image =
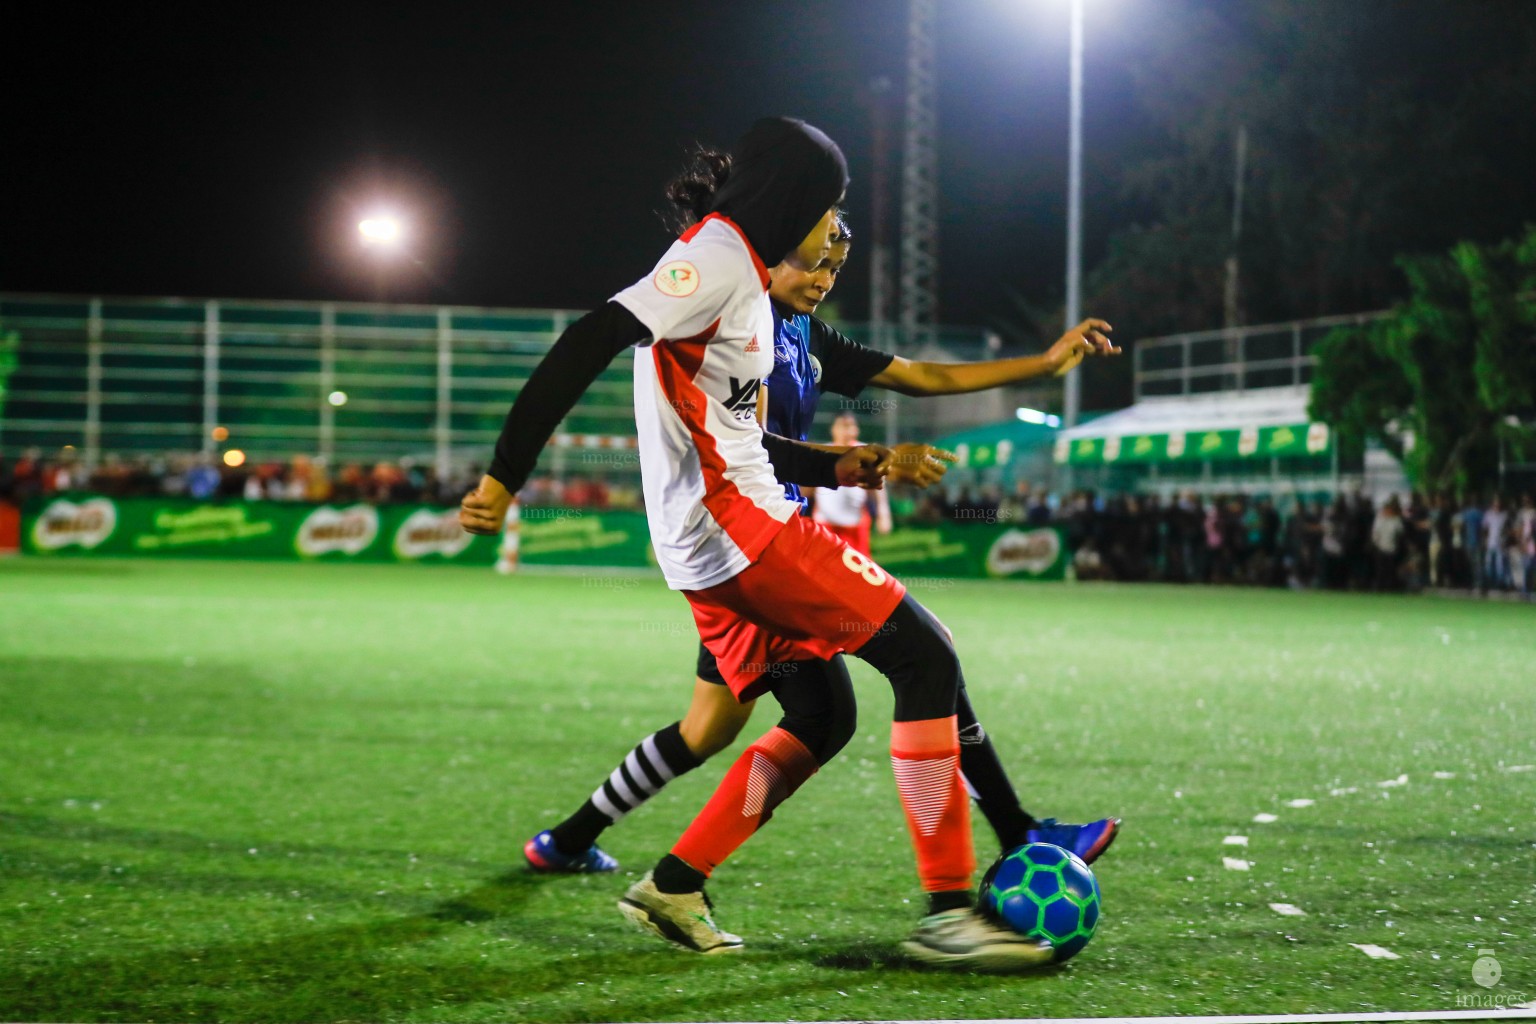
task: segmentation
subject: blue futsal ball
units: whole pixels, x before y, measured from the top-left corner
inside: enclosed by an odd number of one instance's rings
[[[1060,963],[1077,954],[1091,939],[1100,918],[1101,898],[1098,882],[1086,863],[1065,848],[1045,843],[1030,843],[1006,852],[987,873],[980,888],[979,902],[982,913],[1028,937],[1046,940],[1055,950],[1055,961]]]

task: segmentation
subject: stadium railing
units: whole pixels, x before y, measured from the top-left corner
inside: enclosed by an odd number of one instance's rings
[[[19,359],[0,420],[0,454],[69,448],[90,469],[108,452],[126,457],[194,452],[216,459],[235,448],[251,461],[284,460],[301,453],[334,464],[406,458],[434,466],[442,477],[487,458],[510,402],[551,344],[580,313],[570,310],[410,306],[349,303],[0,294],[0,325],[20,335]],[[634,437],[630,353],[616,358],[561,426],[556,445],[580,473],[635,468],[624,438]],[[942,329],[911,340],[887,326],[879,341],[897,352],[931,351],[972,360],[997,346],[991,335],[979,329]],[[861,410],[885,430],[934,429],[935,407],[918,409],[891,394]],[[980,424],[996,412],[973,403],[954,409],[955,426]],[[855,339],[871,340],[868,326],[843,325]]]

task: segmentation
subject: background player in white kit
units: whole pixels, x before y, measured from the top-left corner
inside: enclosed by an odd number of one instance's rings
[[[504,527],[498,550],[498,556],[495,566],[497,572],[504,575],[514,573],[518,566],[520,542],[520,503],[514,495],[508,506],[504,522]]]
[[[813,519],[825,526],[855,549],[867,555],[871,553],[871,527],[882,535],[891,533],[892,519],[887,495],[884,489],[870,491],[863,488],[838,487],[810,489]],[[834,418],[831,431],[833,445],[843,447],[859,444],[860,431],[857,418],[852,412],[843,412]]]

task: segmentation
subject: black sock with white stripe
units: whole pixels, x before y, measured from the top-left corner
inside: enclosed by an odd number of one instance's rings
[[[962,680],[957,700],[957,715],[960,738],[960,769],[967,789],[997,836],[1001,849],[1005,852],[1025,842],[1027,831],[1039,827],[1039,822],[1022,807],[1016,793],[988,735],[978,720]]]
[[[608,778],[574,814],[550,831],[556,848],[568,855],[578,854],[590,847],[603,831],[660,791],[671,780],[697,767],[702,763],[687,746],[681,735],[679,722],[675,722],[639,743],[610,774]]]

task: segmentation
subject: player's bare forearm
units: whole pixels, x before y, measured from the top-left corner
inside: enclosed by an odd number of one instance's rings
[[[1054,372],[1044,356],[1028,356],[974,363],[908,362],[906,367],[893,367],[876,376],[870,383],[914,397],[959,394],[985,390],[1021,382]]]
[[[826,453],[841,455],[849,451],[852,446],[824,444],[785,438],[784,440],[793,445]]]
[[[968,363],[915,362],[896,356],[887,368],[870,380],[870,384],[915,397],[969,393],[1015,384],[1040,377],[1067,373],[1087,355],[1110,355],[1120,352],[1109,340],[1106,332],[1113,330],[1107,322],[1090,318],[1066,333],[1041,355]]]

